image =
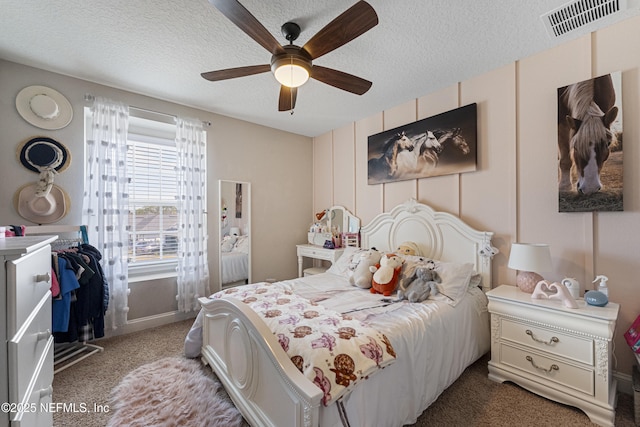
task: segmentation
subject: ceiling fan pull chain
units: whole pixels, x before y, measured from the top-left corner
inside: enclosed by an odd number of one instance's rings
[[[290,115],[293,115],[294,113],[293,94],[293,88],[290,88],[290,104],[291,108],[290,111]],[[291,81],[293,81],[293,57],[291,57],[290,60],[291,66],[290,70],[291,74]],[[291,42],[292,45],[293,41],[293,39]]]

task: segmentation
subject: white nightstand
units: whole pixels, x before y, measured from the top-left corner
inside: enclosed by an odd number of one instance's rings
[[[303,273],[302,269],[303,265],[303,258],[306,257],[321,260],[329,261],[333,264],[341,256],[344,251],[344,248],[331,249],[327,249],[321,246],[306,244],[297,245],[298,269],[298,276],[302,277]]]
[[[604,426],[614,426],[616,398],[616,381],[612,375],[612,341],[620,305],[610,302],[604,307],[589,306],[581,299],[577,300],[579,309],[565,308],[558,300],[531,300],[531,294],[520,291],[517,287],[503,285],[486,293],[489,300],[488,308],[491,315],[491,359],[488,366],[490,379],[500,382],[511,381],[535,393],[558,402],[579,408],[587,414],[592,422]]]

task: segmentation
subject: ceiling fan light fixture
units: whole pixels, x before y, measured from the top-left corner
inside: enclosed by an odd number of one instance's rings
[[[274,75],[277,81],[281,84],[288,87],[298,87],[302,85],[308,81],[310,75],[308,71],[303,67],[298,65],[292,64],[285,64],[280,66],[274,71]]]
[[[273,55],[271,63],[271,69],[277,81],[282,85],[293,88],[298,87],[307,82],[310,77],[312,64],[310,58],[308,58],[304,51],[298,47],[293,45],[284,46],[286,53],[278,55]]]

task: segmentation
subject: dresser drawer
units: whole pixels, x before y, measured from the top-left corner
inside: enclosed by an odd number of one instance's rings
[[[44,247],[22,257],[7,263],[7,309],[8,337],[13,336],[34,309],[36,305],[50,289],[51,279],[51,253],[49,245]]]
[[[595,392],[594,377],[594,371],[591,369],[583,368],[569,364],[557,359],[511,346],[504,343],[500,345],[500,362],[527,372],[536,376],[542,378],[546,381],[551,381],[564,387],[569,387],[593,397]]]
[[[8,343],[9,381],[9,397],[12,402],[22,402],[34,376],[34,369],[42,358],[49,343],[52,338],[51,328],[52,305],[49,291],[47,291],[24,324]]]
[[[555,355],[561,358],[566,358],[593,366],[594,364],[594,344],[593,340],[546,328],[502,318],[501,321],[501,339],[509,341]]]
[[[330,249],[319,248],[303,247],[299,247],[298,250],[298,256],[311,257],[311,258],[331,260],[333,259],[333,255]]]
[[[53,411],[47,410],[52,401],[52,394],[54,346],[54,338],[50,337],[46,342],[45,352],[37,364],[32,367],[35,371],[32,377],[26,394],[23,400],[19,400],[22,411],[11,414],[11,427],[53,426]]]

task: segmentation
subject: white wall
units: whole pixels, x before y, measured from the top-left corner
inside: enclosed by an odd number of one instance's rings
[[[47,136],[55,139],[67,147],[72,157],[71,166],[56,177],[54,181],[70,195],[71,207],[68,214],[57,224],[80,224],[83,188],[84,158],[84,136],[83,107],[90,105],[83,100],[86,93],[109,98],[137,107],[164,113],[198,118],[213,123],[207,130],[208,218],[209,237],[208,246],[212,292],[219,289],[218,276],[218,179],[250,182],[252,186],[252,274],[255,281],[268,278],[285,279],[297,276],[296,244],[306,241],[306,231],[311,220],[309,213],[312,209],[312,139],[129,92],[6,61],[0,59],[0,183],[0,224],[27,224],[14,209],[12,201],[15,192],[21,185],[37,180],[37,175],[24,168],[17,159],[16,150],[20,143],[35,136]],[[74,112],[73,121],[62,130],[48,131],[34,127],[22,119],[15,107],[15,97],[21,89],[31,85],[44,85],[58,90],[71,102]],[[175,278],[163,280],[132,283],[129,302],[131,319],[163,316],[172,307],[177,308],[175,300]]]
[[[635,360],[622,335],[640,312],[640,300],[637,283],[640,271],[640,179],[639,121],[640,111],[640,51],[628,41],[640,39],[640,17],[636,17],[542,53],[516,62],[433,93],[410,100],[403,104],[314,138],[314,212],[335,204],[343,204],[366,224],[376,215],[412,197],[435,208],[459,215],[477,229],[495,231],[494,244],[502,251],[494,259],[493,270],[494,284],[515,284],[515,272],[506,267],[511,243],[527,241],[550,243],[554,271],[546,277],[551,280],[574,277],[590,290],[596,286],[590,283],[597,274],[606,274],[610,279],[609,299],[622,305],[615,337],[615,370],[629,376]],[[557,186],[556,89],[565,85],[615,71],[622,71],[624,128],[624,212],[580,213],[558,213]],[[475,102],[478,104],[478,168],[477,172],[377,185],[367,185],[367,136]],[[354,153],[354,167],[344,167],[345,157]]]

